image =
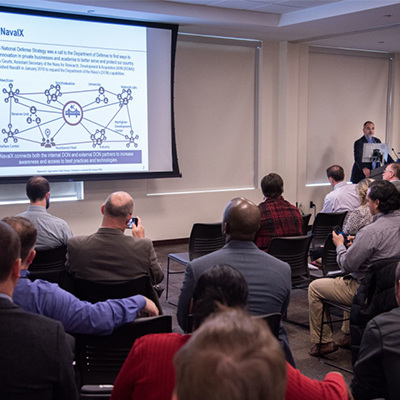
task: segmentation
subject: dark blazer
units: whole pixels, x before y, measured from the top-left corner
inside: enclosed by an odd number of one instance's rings
[[[351,183],[357,183],[366,177],[363,172],[363,168],[367,168],[371,170],[372,168],[372,163],[363,163],[362,160],[363,149],[363,145],[368,142],[364,135],[361,138],[354,142],[354,162],[352,170],[351,179]],[[381,143],[380,139],[373,136],[373,143]]]
[[[378,398],[383,398],[387,400],[395,400],[399,398],[400,388],[400,308],[395,308],[389,312],[381,314],[376,317],[369,322],[363,336],[358,360],[354,367],[354,376],[351,387],[355,400],[366,400]]]
[[[74,400],[78,398],[72,362],[73,358],[71,348],[67,342],[65,333],[61,323],[39,315],[25,312],[5,297],[0,297],[0,400]]]
[[[67,252],[66,270],[78,278],[93,281],[124,281],[149,276],[152,284],[156,284],[162,281],[164,276],[163,271],[159,263],[151,239],[142,238],[144,239],[126,235],[119,229],[109,228],[99,228],[97,232],[91,235],[85,236],[75,236],[68,241]]]

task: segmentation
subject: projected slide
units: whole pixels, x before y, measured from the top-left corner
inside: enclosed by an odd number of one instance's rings
[[[35,16],[13,15],[12,25],[3,20],[0,30],[0,174],[8,176],[19,175],[23,172],[29,175],[108,173],[131,171],[149,171],[148,145],[147,52],[146,27],[128,26],[118,26],[69,20],[44,18]]]

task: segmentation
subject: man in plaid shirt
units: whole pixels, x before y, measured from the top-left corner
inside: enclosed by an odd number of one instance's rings
[[[298,236],[302,235],[302,226],[303,224],[302,217],[298,209],[283,198],[283,180],[277,173],[270,173],[261,180],[261,187],[264,197],[264,201],[258,205],[261,212],[261,224],[255,240],[256,245],[263,251],[267,251],[272,237],[281,237]]]

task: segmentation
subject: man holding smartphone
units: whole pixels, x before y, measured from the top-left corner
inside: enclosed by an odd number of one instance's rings
[[[372,263],[381,259],[400,257],[400,194],[391,182],[383,181],[374,181],[367,192],[367,203],[373,217],[373,222],[361,228],[355,237],[348,236],[348,247],[344,245],[345,240],[343,235],[332,232],[333,239],[336,249],[338,265],[346,275],[335,278],[323,278],[315,280],[309,285],[308,294],[311,341],[313,346],[308,353],[313,356],[325,355],[334,352],[340,347],[348,347],[350,343],[350,334],[349,321],[344,321],[342,328],[342,337],[334,343],[331,329],[325,324],[323,328],[321,345],[319,345],[319,337],[321,330],[321,320],[323,307],[321,299],[326,299],[336,301],[350,306],[361,282]]]
[[[141,220],[138,216],[136,223],[132,223],[134,204],[132,197],[127,192],[113,192],[101,207],[103,218],[102,224],[96,233],[86,236],[77,236],[70,239],[68,245],[66,269],[76,277],[82,279],[94,281],[120,281],[131,280],[149,275],[152,285],[159,283],[163,280],[164,275],[157,257],[151,240],[146,238]],[[129,223],[132,227],[132,236],[124,235]]]

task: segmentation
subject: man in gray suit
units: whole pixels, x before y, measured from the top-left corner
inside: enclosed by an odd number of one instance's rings
[[[226,264],[232,266],[242,273],[247,282],[249,289],[248,309],[251,314],[260,315],[278,312],[284,314],[289,304],[291,288],[291,271],[289,265],[260,250],[253,242],[260,225],[260,211],[256,204],[244,198],[235,198],[226,207],[223,217],[223,231],[226,241],[225,246],[221,249],[192,261],[187,267],[178,303],[178,310],[177,314],[179,325],[187,331],[187,318],[190,311],[190,304],[195,284],[199,276],[207,269],[218,264]],[[285,343],[287,351],[288,342],[286,333],[282,324],[280,337]]]
[[[0,221],[0,351],[1,355],[0,360],[0,397],[4,399],[25,400],[46,400],[57,399],[74,400],[78,398],[74,377],[72,352],[67,342],[64,330],[61,323],[36,314],[26,313],[13,303],[12,294],[19,278],[21,261],[20,254],[21,244],[17,233],[6,223]]]
[[[160,283],[164,276],[162,269],[159,263],[151,240],[146,238],[141,219],[137,217],[137,225],[131,224],[132,236],[124,234],[132,217],[134,206],[133,198],[126,192],[115,192],[108,196],[105,202],[101,207],[103,218],[102,224],[96,233],[86,236],[75,236],[68,241],[66,269],[78,278],[93,281],[124,281],[149,276],[152,284]]]

